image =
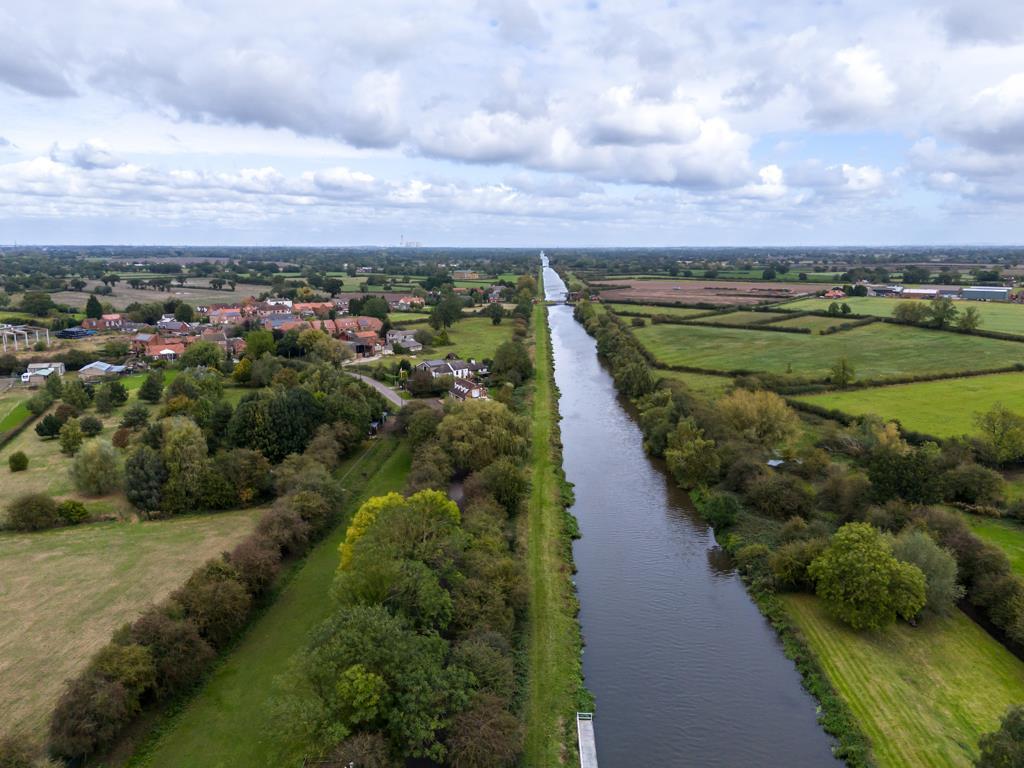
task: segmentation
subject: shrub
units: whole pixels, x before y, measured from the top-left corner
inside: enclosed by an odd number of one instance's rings
[[[247,620],[251,606],[251,596],[239,579],[238,572],[223,560],[212,560],[192,574],[184,586],[174,593],[173,599],[181,605],[187,617],[194,621],[200,635],[216,648],[222,648],[235,637]]]
[[[227,556],[228,563],[236,570],[240,579],[250,593],[255,596],[262,594],[273,582],[280,568],[280,549],[274,542],[259,536],[250,536],[238,544]]]
[[[147,407],[140,402],[136,402],[124,411],[120,423],[120,427],[130,429],[137,429],[146,425],[149,418],[149,411]]]
[[[37,416],[41,414],[51,406],[54,401],[54,397],[46,390],[41,390],[29,398],[25,404],[26,409],[33,415]]]
[[[83,447],[73,461],[71,468],[71,476],[76,488],[83,493],[96,496],[105,495],[121,487],[123,480],[123,475],[117,451],[110,442],[103,441],[92,441]]]
[[[926,580],[926,608],[941,614],[949,614],[953,612],[957,602],[964,596],[964,588],[957,583],[958,567],[954,555],[948,550],[941,547],[925,531],[907,528],[894,539],[893,546],[893,554],[897,559],[917,566],[924,573]]]
[[[514,515],[529,486],[525,473],[516,462],[508,458],[500,458],[476,473],[483,486],[505,509],[509,516]]]
[[[317,492],[308,490],[302,490],[280,499],[275,503],[275,507],[293,511],[309,526],[311,538],[317,539],[330,526],[334,519],[333,511],[325,498]]]
[[[57,513],[61,521],[67,524],[72,525],[81,523],[89,519],[90,515],[84,504],[75,500],[64,500],[58,506]]]
[[[310,531],[309,525],[293,510],[276,508],[269,511],[263,515],[257,525],[256,532],[288,555],[300,555],[306,550],[309,541]]]
[[[127,634],[132,641],[149,649],[154,663],[155,673],[155,692],[158,697],[167,698],[194,685],[215,655],[213,649],[199,634],[193,621],[170,615],[169,611],[181,608],[174,603],[163,607],[152,607],[131,625]]]
[[[491,694],[482,694],[477,696],[471,706],[454,717],[448,738],[449,756],[448,761],[452,768],[500,768],[514,765],[522,748],[523,735],[520,720],[505,709],[502,701]]]
[[[1015,704],[1009,708],[1001,720],[1000,728],[994,732],[983,735],[979,741],[980,754],[975,764],[976,768],[1007,768],[1024,764],[1024,707]]]
[[[36,434],[41,438],[49,438],[56,437],[64,423],[57,414],[46,414],[36,425],[35,430]]]
[[[7,508],[8,526],[16,530],[28,531],[41,530],[55,526],[59,520],[57,503],[48,495],[40,493],[33,493],[20,496],[10,503]]]
[[[816,538],[789,542],[774,550],[769,557],[768,562],[777,586],[782,589],[798,591],[813,591],[814,584],[808,573],[808,567],[827,548],[828,542],[826,538]]]
[[[18,451],[11,454],[8,459],[9,467],[11,472],[17,472],[24,471],[28,468],[29,460],[26,454],[22,451]]]
[[[371,732],[357,732],[339,743],[328,755],[329,765],[348,766],[357,766],[361,768],[393,768],[397,764],[390,758],[390,748],[384,736],[379,733]]]
[[[806,517],[813,507],[813,492],[800,479],[790,475],[774,473],[757,478],[749,483],[747,489],[748,499],[761,514],[778,519],[785,519],[794,515]]]
[[[103,422],[95,416],[87,415],[79,418],[79,426],[82,432],[85,437],[94,437],[100,433],[103,428]]]
[[[739,500],[735,495],[725,492],[713,491],[708,493],[698,506],[701,514],[708,523],[717,532],[729,527],[734,524],[738,514],[743,510]]]
[[[119,449],[123,449],[127,448],[131,441],[132,434],[133,434],[132,430],[125,428],[120,428],[115,431],[111,438],[111,442],[113,446]]]
[[[957,501],[969,504],[998,504],[1005,496],[1005,481],[998,472],[969,461],[946,472],[942,478],[945,499],[952,501]]]
[[[11,734],[0,738],[0,768],[36,768],[37,762],[38,750],[26,736]]]
[[[74,455],[82,445],[84,438],[78,419],[70,419],[64,425],[60,427],[59,436],[60,448],[62,452],[70,455]]]

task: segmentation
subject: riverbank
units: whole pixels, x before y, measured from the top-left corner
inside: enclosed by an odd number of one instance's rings
[[[575,531],[574,519],[566,511],[566,500],[571,492],[565,482],[561,466],[561,447],[558,420],[558,393],[555,385],[546,305],[536,305],[533,316],[535,381],[531,411],[531,489],[525,523],[525,555],[529,594],[529,605],[526,632],[526,701],[525,705],[526,737],[522,764],[532,768],[573,764],[577,757],[574,712],[587,704],[582,678],[580,629],[576,618],[578,606],[572,582],[572,537]]]
[[[215,765],[224,768],[248,768],[252,766],[300,764],[306,745],[291,743],[281,728],[275,709],[276,692],[275,679],[286,669],[290,659],[304,647],[309,632],[330,614],[332,603],[328,594],[337,565],[338,547],[344,538],[351,513],[367,498],[402,489],[410,463],[409,445],[387,436],[374,442],[366,455],[342,472],[351,470],[348,485],[355,491],[346,506],[346,513],[333,532],[310,553],[282,587],[276,601],[256,620],[192,699],[182,703],[179,710],[159,724],[152,739],[127,764],[134,767],[173,768],[184,765]]]

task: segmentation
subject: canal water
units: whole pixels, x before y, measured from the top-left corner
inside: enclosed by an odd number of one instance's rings
[[[583,536],[574,547],[584,646],[585,683],[596,698],[595,730],[600,768],[708,768],[836,766],[827,737],[816,722],[815,701],[802,689],[798,672],[782,652],[777,636],[756,608],[707,527],[696,515],[688,498],[644,452],[641,432],[616,394],[611,376],[599,363],[594,341],[573,318],[571,306],[550,306],[549,319],[560,403],[565,472],[575,487],[575,514]],[[565,284],[545,262],[545,291],[549,300],[564,299]]]

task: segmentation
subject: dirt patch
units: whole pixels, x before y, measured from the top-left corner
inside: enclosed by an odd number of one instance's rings
[[[701,303],[721,305],[752,304],[780,301],[813,294],[820,289],[820,285],[809,285],[805,283],[789,283],[699,280],[633,280],[595,281],[590,285],[601,288],[601,298],[606,301],[623,301],[690,304]]]

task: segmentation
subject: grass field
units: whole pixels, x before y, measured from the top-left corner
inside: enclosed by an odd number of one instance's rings
[[[261,766],[302,765],[303,745],[289,741],[274,709],[276,689],[275,679],[286,671],[289,660],[304,647],[309,633],[331,614],[333,605],[328,593],[338,564],[338,548],[345,535],[348,517],[363,499],[401,489],[410,464],[410,452],[404,443],[396,449],[393,439],[374,440],[367,452],[338,470],[357,496],[348,504],[346,518],[325,540],[315,547],[287,582],[269,609],[258,618],[196,696],[160,730],[158,737],[135,756],[129,765],[174,768],[182,766],[216,766],[220,768],[257,768]]]
[[[764,324],[776,319],[777,315],[764,312],[742,311],[735,311],[722,314],[710,315],[702,318],[698,318],[697,322],[704,322],[731,325]]]
[[[39,492],[62,498],[74,498],[83,502],[94,515],[130,515],[135,511],[121,492],[102,497],[88,497],[77,494],[70,478],[71,457],[61,453],[58,439],[42,440],[32,428],[27,428],[0,450],[0,489],[0,519],[7,500],[21,494]],[[99,437],[110,439],[128,405],[138,402],[135,392],[140,388],[145,377],[142,373],[122,378],[122,382],[131,394],[127,404],[115,410],[111,415],[104,417],[92,410],[85,412],[102,420],[104,428]],[[22,450],[29,458],[28,470],[10,474],[7,464],[9,454]],[[178,371],[165,371],[165,385],[178,375]],[[226,390],[229,396],[236,391],[230,388]],[[145,404],[152,412],[156,406]]]
[[[984,540],[997,546],[1005,552],[1009,558],[1014,571],[1024,577],[1024,526],[1014,520],[1004,519],[997,519],[968,515],[967,520],[973,532]]]
[[[815,333],[825,330],[831,327],[840,325],[844,322],[852,322],[835,317],[824,317],[812,315],[808,315],[799,317],[788,317],[782,314],[774,314],[773,318],[782,318],[770,321],[770,326],[779,327],[806,328]]]
[[[749,370],[785,374],[789,368],[796,375],[825,377],[836,360],[845,355],[860,379],[881,379],[914,373],[952,373],[999,368],[1024,361],[1024,345],[1014,342],[886,324],[874,324],[827,336],[779,333],[766,331],[663,324],[636,329],[634,334],[662,364],[691,366],[714,370]]]
[[[1020,335],[1024,335],[1024,305],[1011,303],[971,301],[956,301],[955,305],[961,312],[968,307],[976,308],[982,317],[980,329]],[[886,317],[891,316],[895,307],[900,303],[901,299],[877,297],[849,297],[838,302],[849,304],[853,313]],[[826,311],[833,301],[829,299],[808,298],[785,304],[785,309],[796,310],[809,310]]]
[[[794,399],[830,409],[836,409],[852,415],[872,413],[887,419],[897,419],[908,429],[940,437],[947,437],[976,433],[975,415],[987,411],[996,403],[1001,403],[1013,411],[1024,414],[1024,372],[1015,372],[873,388],[799,396]]]
[[[25,419],[29,418],[30,414],[25,404],[33,392],[19,387],[6,390],[0,394],[0,434],[19,426]]]
[[[40,736],[64,680],[77,674],[97,648],[107,641],[114,630],[179,586],[197,565],[231,547],[251,530],[261,510],[252,510],[138,523],[101,523],[28,534],[0,533],[0,719],[6,732],[24,728]]]
[[[928,618],[916,628],[902,623],[879,633],[857,633],[833,620],[814,597],[803,595],[785,596],[785,605],[807,639],[837,691],[849,705],[872,744],[879,768],[970,768],[976,755],[979,736],[996,728],[1007,706],[1024,701],[1024,664],[959,611],[949,618]]]
[[[168,291],[158,291],[153,289],[133,288],[123,281],[114,286],[112,294],[99,297],[102,302],[111,304],[115,309],[120,310],[135,302],[157,302],[162,303],[172,298],[196,305],[223,303],[233,303],[251,295],[256,296],[271,289],[268,285],[238,283],[234,290],[215,290],[210,287],[209,280],[196,279],[187,281],[184,287],[174,282]],[[84,291],[63,291],[51,293],[52,300],[58,304],[64,304],[83,309],[89,296],[89,292],[102,283],[90,280]],[[18,304],[19,296],[12,300],[12,304]],[[144,280],[158,275],[147,275]]]
[[[477,317],[465,317],[457,321],[447,332],[452,345],[436,347],[433,354],[442,357],[453,351],[464,359],[473,359],[477,360],[493,358],[496,349],[503,343],[511,339],[514,325],[510,319],[504,319],[500,325],[495,326],[489,318]],[[402,327],[413,330],[421,327],[430,328],[424,323],[417,323]],[[426,356],[421,354],[421,358]]]
[[[652,372],[656,378],[683,382],[691,391],[704,395],[715,397],[722,395],[734,384],[731,377],[696,373],[655,369]]]
[[[561,505],[561,489],[556,475],[550,440],[554,424],[554,391],[549,353],[549,333],[546,323],[546,307],[538,305],[534,312],[536,382],[532,410],[531,479],[526,537],[526,560],[529,602],[526,632],[527,694],[525,707],[526,735],[522,765],[543,767],[573,764],[576,745],[565,739],[567,720],[575,710],[580,662],[577,644],[579,631],[574,612],[571,577],[563,555],[561,535],[564,514]]]
[[[620,312],[644,315],[646,316],[663,315],[674,317],[689,317],[708,314],[710,310],[669,306],[647,305],[623,303],[608,303],[604,305],[616,312]]]

